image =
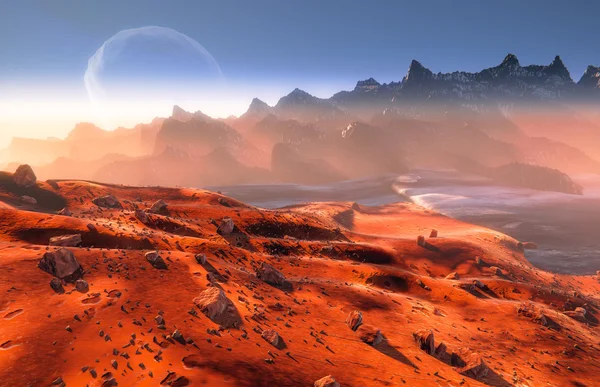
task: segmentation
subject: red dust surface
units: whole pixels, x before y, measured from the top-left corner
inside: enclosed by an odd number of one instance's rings
[[[34,188],[16,189],[6,174],[0,183],[0,327],[0,378],[2,386],[111,386],[185,386],[309,386],[329,374],[342,386],[598,386],[599,365],[598,278],[557,275],[534,268],[525,258],[519,241],[488,229],[466,224],[406,203],[375,207],[346,203],[310,203],[271,211],[253,207],[219,194],[198,189],[138,188],[77,181],[38,182]],[[82,294],[71,284],[63,283],[65,293],[58,294],[50,286],[51,275],[36,267],[45,252],[59,248],[48,245],[50,237],[81,233],[81,247],[67,247],[81,264],[90,290]],[[206,289],[221,289],[228,300],[221,318],[210,319],[194,302]],[[255,275],[263,262],[271,265],[285,276],[284,283],[269,284]],[[135,209],[147,210],[160,198],[168,205],[160,214],[149,213],[146,225],[136,218]],[[123,209],[100,208],[91,200],[111,193],[121,202]],[[353,331],[345,321],[352,311],[360,311],[363,324]],[[144,254],[156,250],[168,268],[154,268]],[[220,235],[216,230],[226,216],[235,224],[232,234]],[[24,194],[36,198],[37,204],[22,203],[18,198]],[[217,291],[202,299],[221,299]],[[72,216],[57,215],[64,206]],[[432,228],[438,231],[438,237],[430,238]],[[424,243],[416,244],[419,235],[424,235]]]

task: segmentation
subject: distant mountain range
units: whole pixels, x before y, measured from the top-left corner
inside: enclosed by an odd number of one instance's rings
[[[127,184],[202,185],[278,182],[313,184],[385,173],[402,173],[412,168],[461,168],[470,173],[478,171],[500,183],[527,185],[533,174],[543,176],[531,188],[579,192],[564,173],[600,173],[600,67],[589,66],[579,81],[575,82],[559,56],[548,65],[521,66],[515,55],[508,54],[500,65],[477,72],[434,73],[414,59],[406,75],[397,82],[381,84],[372,78],[360,81],[352,91],[341,91],[326,99],[317,97],[297,88],[271,106],[255,97],[244,115],[217,120],[199,111],[191,113],[175,105],[171,117],[155,119],[151,124],[141,124],[131,129],[122,128],[109,132],[90,124],[78,124],[65,140],[14,139],[8,148],[0,153],[10,162],[33,164],[41,176],[56,178],[82,178]]]

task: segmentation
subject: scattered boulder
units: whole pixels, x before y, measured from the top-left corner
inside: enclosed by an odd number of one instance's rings
[[[13,180],[18,187],[24,188],[28,188],[33,187],[37,185],[37,178],[32,168],[29,165],[25,164],[19,166],[13,175]]]
[[[584,309],[582,308],[576,308],[576,310],[572,311],[564,311],[563,313],[568,316],[580,322],[587,322],[585,314],[581,309]]]
[[[476,287],[480,289],[486,289],[487,287],[486,285],[479,280],[476,279],[472,281],[472,284]]]
[[[64,248],[57,249],[59,250],[46,252],[38,263],[38,268],[64,281],[72,283],[81,278],[83,274],[83,269],[82,267],[75,257],[72,252]]]
[[[314,387],[340,387],[340,384],[330,375],[328,375],[314,382]]]
[[[145,254],[145,257],[150,264],[155,268],[161,270],[165,270],[168,268],[162,257],[161,257],[157,251],[150,251]]]
[[[96,227],[94,227],[96,226],[90,223],[89,222],[86,226],[90,232],[96,233],[98,232]]]
[[[435,348],[434,335],[432,330],[421,329],[413,332],[413,338],[420,348],[422,350],[431,355],[435,355]]]
[[[75,282],[75,287],[78,292],[83,293],[88,293],[89,291],[89,284],[84,279],[80,279]]]
[[[214,320],[224,313],[228,305],[229,301],[223,290],[216,287],[210,287],[204,291],[197,297],[193,301],[194,303],[209,319]]]
[[[451,356],[451,365],[456,367],[456,371],[465,376],[475,379],[479,379],[485,377],[489,372],[489,368],[485,363],[482,356],[478,353],[472,352],[468,349],[460,348],[457,352],[453,352]]]
[[[425,247],[426,241],[425,242],[425,237],[423,235],[419,235],[417,238],[417,245],[421,247]]]
[[[460,278],[459,274],[456,272],[450,272],[445,278],[449,280],[459,280]]]
[[[175,330],[171,335],[171,336],[173,339],[174,340],[181,344],[186,344],[186,341],[182,333],[177,329],[175,329]]]
[[[495,266],[491,266],[490,269],[493,274],[497,276],[502,276],[503,274],[502,270],[498,267]]]
[[[110,195],[106,195],[98,197],[92,200],[93,203],[100,207],[107,208],[117,209],[121,209],[122,205],[117,198],[113,195],[109,194]]]
[[[167,203],[161,199],[153,203],[153,204],[149,210],[150,213],[153,213],[158,214],[164,212],[167,208]]]
[[[561,330],[561,326],[555,321],[543,312],[541,312],[532,320],[536,323],[553,330],[559,331]]]
[[[447,346],[442,342],[436,346],[433,356],[439,359],[445,356],[447,352]]]
[[[72,215],[71,211],[67,208],[66,207],[64,208],[58,212],[59,215],[66,216],[70,216]]]
[[[149,224],[150,222],[150,218],[146,212],[140,209],[136,209],[134,213],[135,218],[139,220],[141,223],[145,224]]]
[[[357,332],[361,341],[372,346],[375,346],[379,344],[383,341],[383,336],[380,330],[368,324],[364,324],[357,328]]]
[[[55,277],[50,281],[50,286],[55,292],[59,294],[63,294],[65,291],[62,285],[62,281],[59,279]]]
[[[430,233],[430,238],[437,238],[438,236],[438,231],[436,229],[432,229]]]
[[[260,266],[256,271],[257,277],[263,281],[270,284],[279,286],[284,284],[286,280],[284,275],[278,270],[274,267],[268,263],[262,262]]]
[[[350,312],[345,321],[348,326],[351,330],[356,331],[360,325],[362,325],[363,321],[363,317],[361,312],[357,310],[353,310],[355,311]]]
[[[58,184],[55,180],[46,180],[46,183],[52,187],[53,189],[58,190],[60,188]]]
[[[63,235],[49,238],[49,245],[54,246],[73,247],[80,246],[82,242],[81,234],[72,234],[68,235]]]
[[[422,288],[429,291],[432,289],[427,285],[420,279],[416,279],[416,283]]]
[[[207,260],[207,258],[205,254],[201,253],[195,255],[195,258],[198,264],[202,265],[206,264]]]
[[[21,202],[27,204],[33,205],[37,204],[37,200],[30,196],[24,195],[20,197]]]
[[[232,219],[228,217],[222,219],[221,223],[217,230],[217,233],[223,236],[226,236],[232,233],[235,227],[234,223]]]
[[[277,348],[280,348],[282,342],[279,335],[276,331],[272,329],[267,329],[269,330],[264,330],[261,335],[261,337],[272,345]]]

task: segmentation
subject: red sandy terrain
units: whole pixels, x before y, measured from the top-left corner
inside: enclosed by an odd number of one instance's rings
[[[342,386],[597,386],[599,372],[598,279],[556,275],[535,269],[524,258],[522,244],[494,231],[460,222],[406,203],[371,208],[350,203],[316,203],[275,210],[262,210],[218,194],[198,189],[138,188],[77,181],[40,182],[27,188],[15,185],[9,173],[0,177],[0,274],[0,379],[3,386],[86,386],[154,386],[158,385],[257,386],[309,386],[329,374]],[[50,288],[51,275],[37,267],[44,254],[60,248],[48,245],[51,237],[80,233],[81,247],[67,247],[83,268],[83,278],[90,288],[77,291],[72,283],[63,282],[64,294]],[[122,209],[101,208],[91,201],[109,193],[121,203]],[[151,264],[144,254],[155,249],[167,268]],[[156,212],[146,211],[160,198],[168,205]],[[19,199],[24,195],[37,199],[36,204]],[[350,327],[362,318],[362,323],[355,332]],[[57,215],[64,206],[71,216]],[[438,230],[438,237],[429,237],[432,229]]]

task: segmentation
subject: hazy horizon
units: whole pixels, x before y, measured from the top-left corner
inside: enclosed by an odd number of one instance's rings
[[[579,3],[579,7],[547,7],[545,2],[519,3],[519,13],[515,15],[504,5],[482,5],[478,2],[463,2],[459,4],[437,1],[420,4],[382,2],[375,9],[365,5],[332,2],[328,4],[314,3],[312,7],[298,7],[267,2],[241,4],[233,2],[189,4],[181,8],[159,2],[141,2],[139,7],[120,8],[117,2],[106,2],[92,10],[76,1],[58,1],[51,7],[40,1],[24,1],[10,6],[0,18],[0,125],[0,147],[6,146],[13,136],[37,138],[65,137],[77,122],[91,122],[108,130],[121,126],[130,127],[160,116],[168,116],[174,103],[190,111],[200,110],[213,117],[240,116],[255,96],[271,105],[295,88],[300,88],[318,97],[326,98],[341,90],[352,90],[357,81],[372,77],[382,83],[402,80],[413,58],[434,72],[476,71],[497,65],[509,51],[517,55],[522,65],[550,63],[555,55],[560,55],[576,82],[589,64],[600,64],[600,53],[579,51],[572,43],[587,38],[598,3]],[[225,86],[220,91],[210,87],[195,95],[197,88],[179,92],[173,85],[179,80],[188,80],[186,52],[162,52],[151,47],[145,51],[149,56],[134,56],[130,66],[121,67],[123,78],[115,78],[129,85],[134,77],[146,86],[151,83],[153,88],[133,86],[126,99],[110,98],[110,113],[91,105],[84,83],[84,75],[90,59],[103,43],[121,31],[146,26],[167,27],[188,37],[203,47],[221,69]],[[351,30],[343,27],[351,20],[361,20]],[[280,15],[269,23],[262,22],[266,15]],[[425,24],[416,16],[426,14],[430,22]],[[444,17],[451,7],[455,17],[451,20]],[[39,27],[25,29],[26,19]],[[553,45],[539,45],[540,40],[553,40]],[[14,44],[14,36],[19,36],[19,44]],[[161,84],[170,85],[164,93]]]

